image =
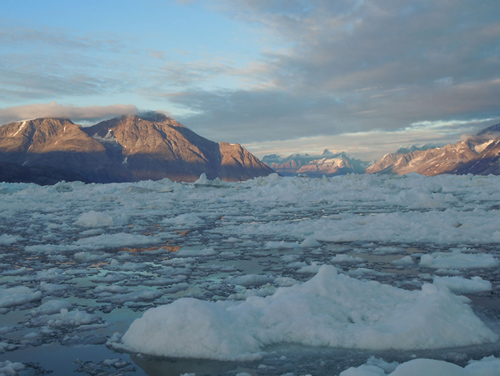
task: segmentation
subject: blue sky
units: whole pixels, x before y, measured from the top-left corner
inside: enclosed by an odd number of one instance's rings
[[[319,153],[325,148],[368,160],[377,158],[402,146],[429,143],[443,144],[458,141],[461,136],[500,122],[500,8],[496,0],[473,1],[395,0],[130,0],[43,1],[3,0],[0,18],[0,123],[46,116],[64,116],[84,125],[115,116],[145,110],[163,111],[201,135],[215,141],[239,142],[260,157],[269,153],[287,154],[299,152]]]

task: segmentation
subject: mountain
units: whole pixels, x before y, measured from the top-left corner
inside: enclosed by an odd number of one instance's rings
[[[8,124],[0,127],[0,162],[13,163],[27,168],[36,167],[50,168],[65,171],[70,175],[78,174],[85,181],[107,181],[108,176],[113,177],[110,181],[127,181],[128,177],[125,172],[117,170],[102,144],[88,136],[80,127],[67,119],[44,118]]]
[[[388,154],[365,170],[368,173],[385,173],[404,174],[415,172],[424,175],[430,176],[447,173],[452,174],[500,174],[500,123],[483,130],[478,133],[452,145],[450,144],[443,147],[416,149],[407,153],[400,152]]]
[[[420,151],[437,148],[440,147],[440,146],[432,144],[426,144],[422,146],[413,145],[410,147],[402,147],[396,151],[396,154],[407,154],[416,151]]]
[[[500,123],[493,125],[477,133],[478,136],[489,135],[497,135],[497,137],[500,133]]]
[[[261,160],[274,170],[284,176],[294,176],[298,174],[304,174],[310,177],[320,177],[324,175],[328,176],[339,175],[350,173],[364,173],[367,163],[356,159],[351,158],[343,152],[339,153],[333,153],[325,149],[321,155],[297,154],[293,154],[283,159],[275,154],[266,156]]]
[[[67,173],[69,177],[81,176],[83,181],[104,183],[169,178],[175,181],[195,181],[204,172],[209,179],[220,178],[227,181],[244,180],[274,172],[242,147],[224,143],[219,144],[202,137],[172,119],[156,112],[145,116],[125,116],[101,122],[91,127],[83,128],[67,119],[38,119],[8,124],[0,127],[0,162],[13,163],[26,168],[37,167],[54,168]]]
[[[479,148],[476,148],[478,155],[472,160],[459,165],[449,172],[455,174],[468,174],[487,175],[491,174],[496,175],[500,175],[500,136],[482,143]]]

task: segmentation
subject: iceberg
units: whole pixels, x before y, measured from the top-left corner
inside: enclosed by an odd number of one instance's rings
[[[222,360],[253,360],[261,358],[266,346],[285,343],[305,345],[380,350],[398,349],[403,350],[445,348],[487,343],[497,341],[498,337],[475,315],[464,299],[451,293],[449,289],[430,284],[424,284],[421,290],[409,291],[372,281],[361,281],[337,272],[336,268],[330,265],[322,265],[315,276],[306,282],[280,288],[272,295],[266,297],[252,296],[243,301],[204,301],[192,298],[179,299],[170,304],[149,309],[131,324],[118,345],[132,352],[168,357],[199,358]]]

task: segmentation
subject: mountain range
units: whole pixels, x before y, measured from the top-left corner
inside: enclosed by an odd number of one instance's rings
[[[219,178],[226,181],[239,181],[267,175],[275,171],[284,176],[305,175],[311,177],[331,176],[355,173],[409,174],[413,172],[430,176],[441,174],[500,174],[500,124],[491,126],[454,144],[438,147],[434,145],[414,146],[388,154],[373,164],[349,157],[345,152],[333,153],[326,149],[320,154],[293,154],[287,157],[281,157],[275,154],[266,156],[260,161],[239,144],[217,143],[204,138],[172,119],[160,113],[150,113],[139,116],[124,116],[104,121],[89,127],[83,127],[63,118],[44,118],[11,123],[0,127],[0,181],[17,182],[34,182],[38,184],[52,184],[61,180],[106,183],[164,179],[191,182],[197,180],[204,172],[209,179]]]
[[[343,152],[334,154],[326,149],[321,155],[299,154],[293,154],[287,157],[281,157],[275,154],[266,156],[261,160],[281,175],[288,176],[305,175],[310,177],[331,176],[340,175],[348,173],[368,173],[401,174],[416,173],[429,176],[441,174],[500,174],[500,124],[496,124],[485,129],[474,135],[463,137],[462,141],[444,146],[438,146],[430,144],[401,148],[394,153],[387,154],[378,161],[371,163],[352,158]]]
[[[388,154],[366,169],[366,173],[382,173],[405,174],[413,172],[429,176],[441,174],[474,174],[479,175],[500,174],[500,124],[496,124],[481,131],[474,135],[468,136],[459,142],[441,147],[428,148],[408,150],[408,152],[400,152]]]
[[[175,181],[195,181],[204,172],[209,179],[219,178],[226,181],[238,181],[268,175],[274,171],[238,144],[217,143],[204,138],[172,119],[160,113],[150,113],[142,116],[125,116],[101,122],[91,127],[81,127],[68,119],[52,118],[44,118],[11,123],[0,127],[0,181],[22,181],[49,184],[62,180],[105,183],[163,179],[168,178]]]
[[[343,175],[349,173],[363,173],[370,163],[365,162],[349,157],[345,152],[337,153],[333,153],[325,149],[321,155],[299,154],[293,154],[287,157],[283,158],[275,154],[264,156],[262,161],[278,173],[284,176],[306,175],[312,177]]]

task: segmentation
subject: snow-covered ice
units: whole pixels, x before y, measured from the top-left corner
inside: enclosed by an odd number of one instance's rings
[[[341,373],[340,376],[417,376],[425,375],[428,376],[497,376],[500,372],[500,358],[491,357],[487,357],[478,361],[474,361],[463,368],[455,364],[443,361],[430,359],[417,359],[409,361],[400,365],[382,364],[379,368],[376,364],[381,362],[370,362],[375,364],[367,364],[355,368],[353,367]],[[390,373],[386,373],[387,369],[391,369]]]
[[[109,372],[118,369],[140,376],[175,355],[179,374],[311,375],[338,375],[342,372],[371,372],[378,375],[409,375],[451,368],[466,375],[479,375],[500,359],[500,292],[500,207],[500,176],[438,176],[430,178],[413,174],[407,176],[353,175],[322,179],[265,177],[239,183],[211,181],[202,175],[196,183],[175,183],[169,180],[104,185],[62,182],[52,186],[0,183],[0,348],[2,367],[18,368],[19,375],[53,370],[57,374]],[[191,357],[233,360],[237,363],[201,363]],[[388,362],[366,361],[372,354]],[[131,352],[114,351],[121,346]],[[66,359],[56,364],[49,359]]]
[[[206,302],[189,298],[177,300],[169,305],[153,308],[145,312],[142,318],[135,320],[122,339],[123,344],[133,351],[147,354],[174,357],[206,358],[224,360],[246,360],[260,357],[264,346],[279,343],[294,343],[313,346],[360,348],[377,350],[400,349],[407,350],[465,346],[498,341],[498,337],[477,318],[464,301],[448,291],[429,284],[424,285],[420,291],[407,291],[375,282],[363,282],[338,273],[334,267],[325,265],[320,268],[317,275],[305,283],[278,289],[273,295],[266,297],[251,297],[240,303],[219,302]]]

